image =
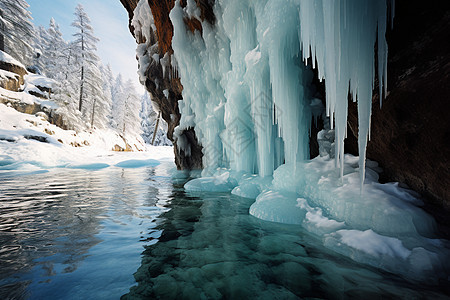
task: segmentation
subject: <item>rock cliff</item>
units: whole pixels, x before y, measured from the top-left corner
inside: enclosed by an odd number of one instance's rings
[[[182,99],[181,93],[183,88],[180,81],[171,65],[168,66],[169,70],[163,70],[163,65],[152,61],[145,72],[145,82],[142,82],[151,96],[152,100],[161,111],[162,118],[168,123],[168,138],[174,142],[174,128],[179,124],[180,116],[178,105],[178,100]],[[173,27],[169,18],[169,14],[175,3],[175,0],[166,0],[162,1],[150,0],[148,2],[152,12],[156,29],[156,33],[152,38],[151,45],[157,44],[159,59],[163,59],[166,54],[170,57],[173,52],[171,44],[173,33]],[[202,148],[198,143],[193,129],[187,129],[182,134],[190,145],[191,151],[191,155],[186,155],[183,150],[178,149],[176,143],[174,143],[175,160],[176,164],[179,169],[202,169]],[[145,42],[145,38],[139,34],[135,34],[135,30],[131,23],[133,16],[133,12],[137,5],[138,0],[121,0],[121,2],[128,12],[130,20],[129,27],[138,44]],[[197,0],[197,5],[201,7],[202,17],[212,23],[214,22],[214,16],[211,1],[203,0]],[[191,30],[201,30],[201,24],[196,20],[185,20]],[[163,74],[167,71],[173,75],[169,78]],[[185,0],[182,5],[186,5]]]
[[[372,132],[367,154],[368,158],[379,162],[384,171],[381,180],[386,181],[398,181],[406,184],[426,197],[430,202],[446,208],[450,208],[450,150],[448,146],[450,138],[450,119],[447,115],[450,111],[450,43],[450,15],[449,2],[442,1],[430,3],[426,5],[417,1],[397,1],[394,27],[387,35],[389,50],[388,73],[388,94],[380,110],[379,95],[375,94],[373,101]],[[150,65],[146,74],[145,86],[152,96],[152,100],[160,107],[164,119],[169,125],[168,137],[173,140],[173,129],[178,125],[180,117],[177,100],[181,98],[182,85],[176,76],[171,79],[164,78],[161,65]],[[171,41],[173,33],[173,27],[169,18],[169,13],[174,4],[174,0],[147,0],[152,10],[157,33],[153,44],[157,43],[160,59],[167,53],[172,54]],[[202,151],[191,128],[183,133],[191,145],[191,156],[186,156],[175,147],[176,163],[179,168],[201,168]],[[356,139],[358,130],[356,104],[351,102],[349,107],[348,136],[346,143],[346,151],[358,155]],[[201,8],[201,17],[214,25],[213,0],[196,0],[197,6]],[[138,0],[121,0],[131,19]],[[190,30],[202,30],[200,21],[184,19]],[[317,144],[312,140],[312,153],[317,153]],[[142,37],[135,35],[137,42],[142,42]],[[134,35],[134,29],[130,21],[130,30]],[[169,92],[167,98],[163,92],[166,88]]]
[[[388,73],[388,94],[380,110],[379,95],[373,97],[371,139],[367,148],[367,157],[379,162],[384,171],[381,177],[382,181],[396,181],[404,183],[421,194],[433,203],[450,209],[450,119],[448,115],[450,111],[450,3],[445,1],[432,2],[426,5],[417,1],[397,1],[394,28],[387,35],[389,48]],[[355,104],[351,102],[349,114],[349,136],[346,142],[346,151],[357,154],[357,109]]]

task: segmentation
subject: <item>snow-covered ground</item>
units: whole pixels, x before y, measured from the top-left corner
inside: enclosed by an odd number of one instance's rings
[[[160,161],[173,161],[173,147],[155,147],[148,145],[140,145],[144,151],[126,152],[116,152],[111,150],[116,144],[125,149],[124,141],[115,131],[108,129],[77,133],[71,130],[64,130],[46,121],[43,113],[32,115],[21,113],[10,107],[0,103],[0,174],[8,174],[12,172],[20,174],[34,172],[44,172],[53,168],[70,168],[97,169],[109,167],[134,167],[159,164]]]

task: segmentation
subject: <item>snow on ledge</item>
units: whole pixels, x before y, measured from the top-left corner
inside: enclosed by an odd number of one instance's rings
[[[14,65],[15,65],[22,68],[26,70],[26,67],[21,63],[8,54],[2,51],[0,51],[0,61]]]

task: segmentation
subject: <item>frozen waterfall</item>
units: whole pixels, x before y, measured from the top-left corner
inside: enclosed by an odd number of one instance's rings
[[[412,279],[437,281],[449,275],[449,242],[436,237],[434,220],[418,207],[422,200],[396,184],[378,184],[377,163],[366,160],[365,150],[370,136],[370,124],[373,90],[378,87],[380,98],[386,96],[387,68],[387,48],[385,33],[393,17],[394,1],[328,0],[217,0],[214,5],[215,25],[202,21],[194,0],[188,0],[185,9],[177,1],[170,14],[174,29],[172,44],[177,71],[183,85],[183,100],[179,101],[181,120],[175,131],[178,147],[188,153],[190,149],[180,133],[187,128],[193,128],[203,149],[203,177],[192,180],[185,185],[185,189],[192,192],[205,191],[230,192],[239,196],[256,199],[250,210],[250,214],[264,220],[301,225],[312,234],[321,238],[325,246],[362,263],[371,265]],[[319,157],[309,160],[309,138],[311,121],[321,104],[313,84],[315,68],[320,80],[325,80],[326,106],[323,113],[330,118],[330,130],[320,136],[324,137],[335,131],[334,161],[328,157]],[[349,93],[358,106],[359,146],[359,158],[344,154],[344,140],[346,136]],[[201,22],[202,30],[192,32],[185,26],[185,20],[195,18]]]
[[[386,94],[387,47],[385,37],[389,11],[387,6],[394,7],[391,1],[317,1],[313,0],[291,1],[282,0],[256,1],[227,1],[217,1],[214,8],[217,21],[213,27],[206,22],[202,22],[203,36],[197,31],[194,35],[185,28],[183,17],[198,18],[191,2],[184,10],[177,4],[170,14],[174,29],[173,48],[184,89],[180,109],[182,117],[179,129],[195,126],[196,135],[204,149],[204,165],[209,171],[221,167],[268,176],[282,163],[292,164],[309,158],[309,131],[314,88],[311,84],[313,73],[306,63],[310,57],[313,68],[317,68],[320,80],[325,79],[326,93],[326,113],[336,131],[336,162],[343,176],[344,139],[346,134],[348,93],[358,102],[359,126],[360,176],[362,185],[364,178],[365,151],[369,135],[372,97],[376,75],[379,83],[380,95]],[[182,150],[184,146],[180,138],[179,145]]]

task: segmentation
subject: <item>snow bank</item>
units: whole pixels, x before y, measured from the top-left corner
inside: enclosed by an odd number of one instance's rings
[[[34,74],[30,73],[32,74],[25,75],[24,78],[25,82],[30,84],[44,88],[51,89],[55,86],[57,82],[54,80],[49,78],[42,75]]]
[[[70,130],[64,130],[47,122],[41,117],[21,113],[0,103],[0,177],[27,174],[31,172],[45,172],[53,168],[67,168],[91,170],[96,170],[113,166],[123,168],[156,166],[161,161],[173,161],[173,147],[160,147],[146,146],[145,151],[135,152],[111,152],[112,146],[124,141],[114,130],[100,130],[80,133]]]
[[[10,101],[15,102],[20,102],[25,104],[29,104],[31,105],[35,103],[40,103],[40,99],[34,96],[27,93],[10,91],[2,88],[0,88],[0,97],[1,97]]]

